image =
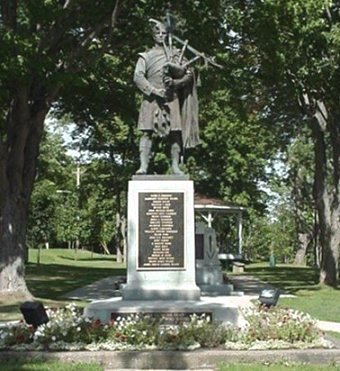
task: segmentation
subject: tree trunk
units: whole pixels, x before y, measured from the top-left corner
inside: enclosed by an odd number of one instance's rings
[[[121,217],[121,212],[120,214],[121,206],[121,202],[120,193],[119,191],[116,195],[116,230],[115,235],[116,255],[116,260],[119,264],[123,262],[123,255],[121,239],[120,231]]]
[[[121,219],[121,231],[123,246],[123,262],[126,263],[127,261],[127,235],[126,231],[127,227],[127,220],[125,216],[124,215]]]
[[[309,233],[306,233],[298,232],[298,249],[295,255],[294,264],[295,265],[305,265],[306,263],[306,253],[309,245],[311,241],[311,237]]]
[[[121,211],[122,207],[121,196],[121,192],[116,193],[116,206],[117,210],[116,215],[116,234],[115,238],[116,246],[116,261],[120,263],[126,262],[128,260],[126,259],[127,253],[127,246],[126,225],[127,221],[125,215],[123,215]]]
[[[0,298],[28,299],[32,297],[26,285],[25,278],[26,231],[29,203],[34,181],[37,157],[43,129],[43,124],[48,110],[41,100],[36,101],[29,96],[30,89],[26,87],[16,87],[16,91],[11,102],[7,117],[6,128],[6,134],[0,142],[0,271]]]
[[[120,263],[126,262],[127,247],[126,228],[126,218],[119,213],[117,211],[116,216],[116,221],[117,219],[116,228],[116,261]]]
[[[1,210],[0,243],[0,298],[14,298],[19,300],[21,299],[32,298],[27,288],[24,275],[25,273],[25,252],[26,211],[24,205],[21,205],[12,197],[7,199]]]
[[[339,246],[340,242],[339,201],[339,180],[335,175],[337,171],[336,167],[339,167],[339,158],[332,164],[333,168],[333,176],[329,176],[328,170],[331,165],[327,160],[327,153],[332,152],[334,161],[334,154],[338,152],[338,149],[333,147],[333,141],[330,141],[331,146],[326,146],[326,135],[323,123],[317,118],[313,127],[313,132],[315,147],[315,191],[316,205],[318,212],[318,216],[320,231],[321,259],[320,282],[321,283],[336,287],[339,275]]]
[[[292,165],[292,181],[293,191],[294,209],[296,229],[297,239],[298,245],[294,261],[294,265],[306,265],[306,255],[308,247],[312,239],[313,234],[312,232],[313,226],[309,225],[305,214],[311,207],[310,203],[313,202],[305,197],[306,191],[306,180],[303,175],[303,171],[301,171],[301,165],[296,161],[291,161]]]
[[[110,255],[110,251],[109,250],[106,242],[104,241],[102,241],[101,244],[102,250],[103,248],[103,253],[107,255]]]
[[[314,267],[320,268],[321,256],[321,251],[319,243],[319,230],[318,215],[317,210],[314,210],[314,219],[313,238],[313,247],[314,263]]]
[[[315,99],[305,92],[299,99],[300,106],[304,111],[308,115],[312,118],[311,124],[314,143],[314,159],[315,163],[314,186],[314,195],[318,217],[319,227],[319,239],[321,250],[320,279],[320,283],[328,285],[333,287],[337,287],[339,276],[340,223],[339,217],[340,213],[340,203],[339,201],[340,183],[340,115],[338,109],[338,105],[326,108],[325,102]]]

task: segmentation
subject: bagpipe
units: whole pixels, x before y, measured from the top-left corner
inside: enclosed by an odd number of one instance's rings
[[[199,51],[193,47],[189,44],[188,40],[183,40],[174,34],[176,27],[176,22],[174,16],[168,11],[166,12],[165,23],[152,18],[149,19],[149,22],[157,24],[165,24],[168,34],[167,39],[168,43],[163,42],[163,48],[167,59],[167,63],[165,67],[167,69],[166,74],[174,78],[179,78],[183,77],[186,72],[187,68],[192,64],[199,61],[203,61],[205,69],[211,66],[222,69],[223,67],[214,60],[214,57],[207,56],[205,53]],[[181,47],[179,54],[174,52],[174,42],[178,43]],[[187,50],[194,56],[189,60],[184,57]]]

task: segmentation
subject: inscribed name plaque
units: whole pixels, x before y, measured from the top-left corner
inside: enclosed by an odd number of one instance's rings
[[[138,315],[139,318],[152,318],[160,323],[162,326],[167,325],[179,325],[192,322],[193,317],[199,318],[211,322],[213,321],[213,315],[212,311],[198,309],[198,311],[188,311],[184,310],[180,312],[175,311],[154,311],[132,312],[123,313],[121,312],[112,312],[110,317],[111,321],[118,322],[129,317]]]
[[[137,270],[156,270],[163,269],[170,270],[185,269],[184,230],[184,192],[139,192],[139,233],[138,242],[137,265]]]

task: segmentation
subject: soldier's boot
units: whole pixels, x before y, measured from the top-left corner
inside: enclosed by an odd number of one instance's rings
[[[141,137],[140,142],[139,148],[140,156],[140,167],[135,174],[140,175],[147,174],[148,167],[150,158],[152,143],[152,142],[151,138],[145,135]]]
[[[176,142],[172,144],[171,149],[172,170],[172,173],[175,175],[184,175],[184,173],[180,170],[179,165],[181,150],[180,145]]]

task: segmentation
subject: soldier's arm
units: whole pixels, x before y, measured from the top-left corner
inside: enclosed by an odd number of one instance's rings
[[[167,74],[164,80],[166,86],[176,88],[174,89],[179,89],[187,85],[192,83],[193,79],[193,74],[191,70],[184,67],[180,65],[172,63],[167,63],[165,67],[166,67]]]
[[[192,71],[188,69],[185,74],[182,78],[176,79],[173,80],[173,84],[176,89],[179,89],[187,85],[192,83],[193,79],[193,75]]]
[[[147,80],[146,75],[146,66],[145,59],[141,57],[140,57],[137,62],[135,69],[134,76],[134,82],[139,89],[146,95],[149,96],[152,94],[156,95],[163,98],[165,95],[165,90],[163,89],[158,89],[152,86],[152,84]]]

